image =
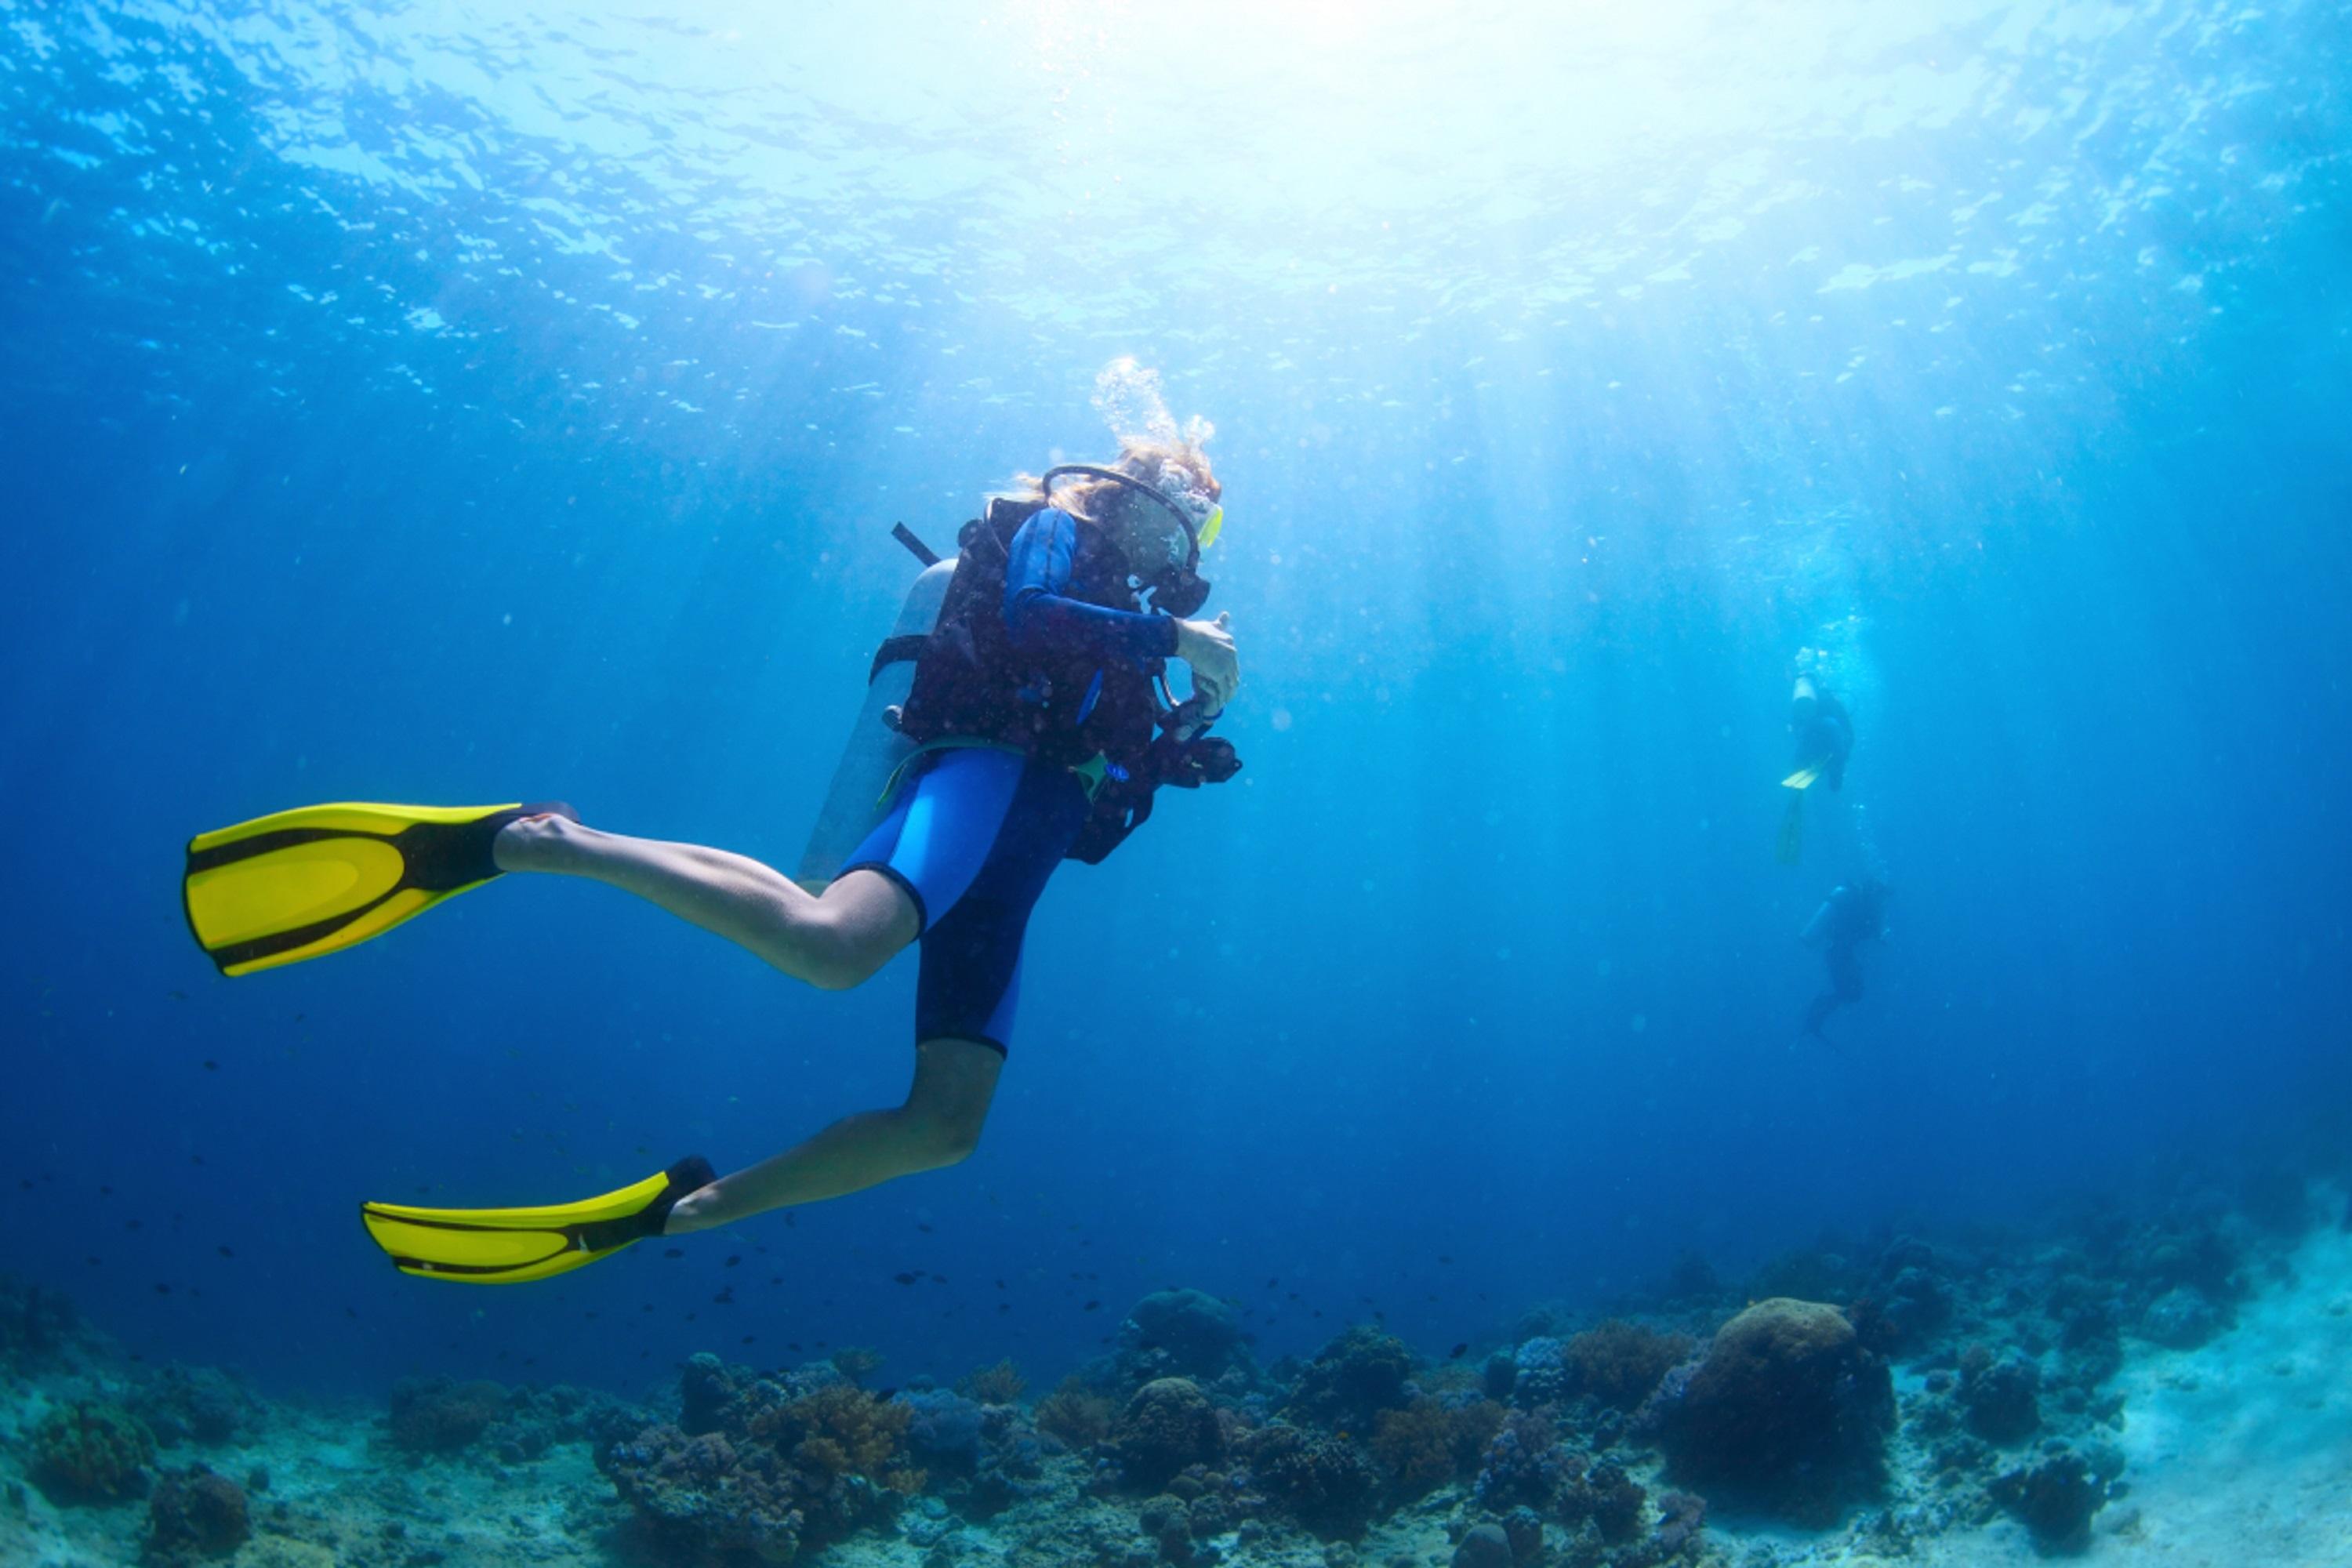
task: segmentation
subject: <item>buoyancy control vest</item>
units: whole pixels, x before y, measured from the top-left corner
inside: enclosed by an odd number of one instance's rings
[[[1044,503],[999,498],[989,502],[983,516],[963,526],[959,556],[936,622],[917,658],[914,681],[897,724],[901,733],[921,746],[964,740],[1009,747],[1049,764],[1081,770],[1100,758],[1105,777],[1116,781],[1133,777],[1143,766],[1155,734],[1154,679],[1164,670],[1164,660],[1102,657],[1075,647],[1016,647],[1004,616],[1012,540]],[[1117,550],[1099,545],[1077,552],[1075,577],[1062,591],[1071,599],[1128,612],[1143,608]]]

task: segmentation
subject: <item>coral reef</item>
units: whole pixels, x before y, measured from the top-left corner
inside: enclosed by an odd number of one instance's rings
[[[172,1565],[235,1553],[252,1533],[245,1489],[200,1465],[165,1473],[156,1481],[149,1499],[146,1555],[152,1561]]]
[[[1481,1505],[1498,1511],[1525,1505],[1539,1512],[1549,1508],[1570,1479],[1571,1467],[1552,1421],[1538,1414],[1513,1410],[1489,1443],[1474,1484],[1473,1496]]]
[[[0,1274],[0,1367],[27,1368],[53,1363],[63,1355],[82,1330],[79,1313],[66,1294]]]
[[[379,1468],[305,1460],[301,1447],[342,1417],[266,1405],[219,1371],[146,1366],[85,1338],[68,1308],[37,1311],[62,1361],[13,1375],[35,1414],[12,1455],[60,1507],[0,1488],[0,1559],[37,1515],[71,1544],[26,1560],[288,1568],[340,1561],[362,1568],[532,1561],[564,1568],[613,1560],[705,1568],[885,1560],[943,1568],[989,1562],[1070,1562],[1115,1568],[1360,1568],[1403,1562],[1499,1568],[1622,1568],[1897,1560],[1986,1529],[2053,1557],[2139,1539],[2168,1500],[2177,1527],[2182,1459],[2150,1458],[2147,1435],[2201,1418],[2252,1375],[2320,1411],[2294,1377],[2324,1378],[2330,1353],[2259,1350],[2283,1342],[2336,1347],[2352,1311],[2352,1240],[2298,1287],[2290,1247],[2197,1212],[2129,1222],[2105,1215],[2031,1241],[1983,1229],[1929,1244],[1906,1235],[1826,1241],[1772,1268],[1851,1291],[1844,1310],[1818,1301],[1698,1300],[1696,1268],[1675,1306],[1632,1296],[1598,1323],[1564,1302],[1433,1363],[1377,1327],[1345,1330],[1311,1358],[1257,1369],[1225,1303],[1199,1292],[1159,1291],[1033,1410],[1010,1361],[877,1394],[855,1385],[871,1353],[765,1372],[698,1354],[681,1367],[666,1419],[586,1390],[426,1378],[402,1382],[380,1422]],[[2147,1330],[2189,1304],[2206,1349],[2157,1349]],[[197,1445],[215,1466],[153,1467],[161,1445]],[[1757,1510],[1826,1535],[1751,1534]],[[146,1510],[66,1508],[146,1494]],[[1887,1358],[1905,1358],[1899,1428]],[[2127,1431],[2124,1399],[2157,1412]],[[2300,1318],[2272,1302],[2301,1289]],[[2149,1484],[2172,1464],[2168,1500]]]
[[[777,1381],[697,1357],[681,1376],[681,1394],[720,1420],[719,1429],[691,1434],[673,1425],[656,1425],[604,1450],[599,1465],[633,1513],[623,1544],[652,1562],[720,1564],[740,1560],[785,1564],[806,1546],[829,1543],[893,1516],[905,1498],[922,1489],[927,1474],[908,1462],[906,1442],[917,1408],[902,1400],[880,1400],[848,1384],[834,1370]],[[933,1436],[944,1444],[955,1441],[935,1424]]]
[[[1018,1402],[1028,1385],[1012,1359],[1005,1358],[991,1365],[976,1369],[959,1381],[958,1392],[983,1405],[1010,1405]]]
[[[1070,1447],[1084,1448],[1108,1436],[1118,1412],[1118,1402],[1088,1386],[1079,1376],[1066,1377],[1036,1407],[1035,1421],[1037,1427]]]
[[[1130,1363],[1139,1382],[1160,1376],[1181,1376],[1210,1384],[1233,1370],[1254,1374],[1242,1328],[1231,1304],[1196,1289],[1183,1289],[1153,1292],[1139,1300],[1120,1325],[1121,1356]]]
[[[1636,1323],[1612,1319],[1570,1338],[1562,1349],[1560,1360],[1569,1393],[1591,1396],[1604,1406],[1628,1413],[1637,1410],[1671,1369],[1688,1359],[1696,1342],[1685,1334],[1662,1332]]]
[[[1364,1455],[1345,1436],[1314,1435],[1286,1422],[1276,1422],[1252,1435],[1245,1450],[1254,1483],[1281,1512],[1315,1534],[1327,1539],[1351,1539],[1361,1534],[1373,1515],[1380,1479]]]
[[[452,1453],[470,1446],[507,1412],[509,1392],[498,1383],[436,1378],[403,1378],[391,1391],[388,1424],[390,1440],[395,1447],[415,1454]]]
[[[171,1367],[163,1369],[131,1399],[131,1407],[163,1446],[192,1443],[215,1447],[245,1440],[259,1428],[265,1414],[259,1402],[218,1369]]]
[[[1718,1330],[1703,1359],[1669,1375],[1644,1412],[1664,1447],[1675,1479],[1706,1492],[1715,1489],[1803,1523],[1826,1524],[1850,1500],[1875,1495],[1881,1486],[1884,1446],[1893,1417],[1892,1384],[1885,1363],[1862,1346],[1849,1321],[1832,1306],[1774,1298],[1748,1308]]]
[[[1986,1441],[2000,1446],[2013,1446],[2032,1436],[2041,1426],[2038,1396],[2041,1377],[2034,1363],[2013,1355],[1999,1359],[1982,1346],[1971,1346],[1961,1359],[1958,1391],[1969,1431]]]
[[[1457,1544],[1451,1560],[1451,1568],[1513,1568],[1518,1558],[1509,1536],[1500,1524],[1487,1523],[1476,1526],[1467,1531]]]
[[[2138,1332],[2151,1341],[2173,1349],[2194,1349],[2209,1342],[2227,1325],[2221,1309],[2193,1285],[2176,1286],[2148,1304],[2141,1315]]]
[[[2116,1455],[2100,1463],[2063,1447],[2035,1462],[2003,1473],[1992,1482],[1989,1492],[2000,1506],[2025,1524],[2037,1550],[2045,1555],[2078,1555],[2090,1548],[2092,1519],[2106,1501],[2121,1459]]]
[[[1402,1407],[1408,1402],[1407,1384],[1414,1367],[1412,1354],[1400,1340],[1376,1329],[1360,1325],[1349,1328],[1326,1344],[1304,1370],[1284,1412],[1291,1420],[1358,1431],[1370,1429],[1379,1411]]]
[[[1908,1354],[1920,1351],[1952,1321],[1956,1296],[1946,1274],[1945,1261],[1924,1240],[1901,1236],[1886,1245],[1874,1262],[1871,1277],[1848,1310],[1865,1347],[1883,1355]]]
[[[47,1495],[60,1502],[104,1503],[133,1499],[145,1493],[154,1456],[154,1440],[143,1423],[119,1405],[98,1401],[79,1401],[55,1408],[33,1433],[31,1446],[33,1477]]]
[[[772,1450],[740,1456],[726,1437],[715,1433],[690,1437],[675,1426],[655,1426],[608,1451],[604,1467],[622,1500],[636,1511],[632,1529],[625,1533],[624,1543],[645,1561],[657,1563],[719,1564],[747,1559],[766,1563],[789,1564],[799,1552],[803,1516],[796,1507],[787,1468]]]
[[[1521,1342],[1510,1357],[1507,1371],[1499,1378],[1503,1390],[1496,1397],[1507,1397],[1523,1407],[1529,1408],[1560,1403],[1570,1393],[1565,1342],[1549,1334],[1538,1334]],[[1489,1377],[1488,1385],[1491,1390],[1497,1379]]]
[[[1214,1407],[1196,1384],[1182,1378],[1162,1378],[1147,1384],[1133,1396],[1115,1425],[1109,1440],[1129,1486],[1156,1490],[1186,1466],[1212,1463],[1223,1456],[1223,1434]]]
[[[1485,1399],[1452,1405],[1426,1397],[1378,1415],[1370,1442],[1371,1456],[1395,1495],[1405,1501],[1416,1499],[1460,1476],[1475,1473],[1481,1455],[1501,1427],[1507,1415],[1501,1405]]]

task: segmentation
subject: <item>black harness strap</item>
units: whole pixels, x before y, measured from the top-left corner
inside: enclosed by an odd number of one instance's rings
[[[869,671],[869,686],[886,667],[896,663],[913,662],[919,659],[929,639],[923,635],[904,635],[887,637],[877,649]]]

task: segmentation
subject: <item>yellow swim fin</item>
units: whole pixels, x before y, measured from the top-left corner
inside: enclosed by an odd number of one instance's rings
[[[498,831],[519,817],[541,815],[577,816],[562,803],[464,807],[431,807],[369,803],[336,803],[285,811],[199,836],[188,844],[184,878],[184,905],[191,931],[225,975],[240,975],[347,948],[383,933],[446,899],[500,875],[491,850]]]
[[[1781,865],[1797,865],[1801,859],[1803,837],[1803,795],[1800,792],[1790,797],[1780,825],[1776,844],[1776,856]]]
[[[1801,792],[1808,788],[1822,776],[1826,764],[1822,762],[1815,762],[1800,768],[1784,778],[1781,782],[1783,787]]]
[[[515,1283],[546,1279],[599,1260],[661,1231],[677,1201],[716,1179],[712,1165],[694,1155],[629,1186],[572,1204],[500,1209],[436,1209],[363,1202],[361,1215],[372,1237],[402,1272],[420,1277],[480,1284]]]

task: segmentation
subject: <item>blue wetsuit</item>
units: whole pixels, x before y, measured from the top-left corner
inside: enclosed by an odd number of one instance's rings
[[[1087,786],[1068,769],[992,746],[947,748],[919,757],[897,788],[888,811],[843,868],[874,870],[891,879],[914,900],[921,927],[915,1038],[971,1040],[1005,1052],[1017,998],[1022,943],[1032,908],[1092,811]],[[1064,592],[1098,552],[1116,550],[1099,532],[1049,507],[1024,521],[1011,542],[1002,613],[1016,648],[1080,649],[1108,663],[1122,659],[1143,663],[1174,654],[1176,622],[1165,616],[1118,610],[1071,598]]]

